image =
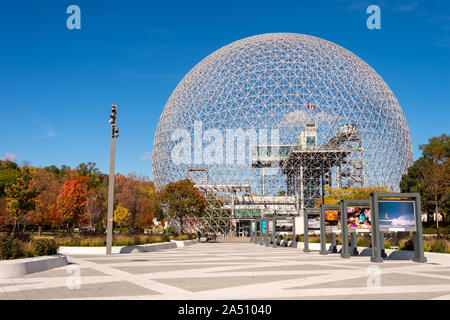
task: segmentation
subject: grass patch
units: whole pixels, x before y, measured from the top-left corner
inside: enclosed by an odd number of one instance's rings
[[[113,236],[112,246],[128,246],[141,245],[155,243],[168,242],[171,240],[176,240],[180,241],[185,240],[194,239],[195,235],[188,234],[184,235],[180,235],[176,236],[163,234],[159,235],[152,234],[148,235],[135,235],[117,234]],[[54,237],[56,242],[60,246],[69,246],[92,247],[97,247],[106,246],[106,236],[88,236],[73,235],[69,236]]]
[[[40,256],[53,255],[57,253],[58,247],[56,243],[53,239],[49,238],[34,238],[30,240],[25,240],[15,237],[11,235],[0,235],[0,260],[5,260],[25,258]]]
[[[432,238],[434,239],[425,239],[423,240],[424,250],[425,252],[448,253],[446,254],[450,253],[450,241],[447,239],[438,239]],[[414,243],[413,238],[408,238],[400,241],[400,244],[399,249],[402,250],[414,250]]]

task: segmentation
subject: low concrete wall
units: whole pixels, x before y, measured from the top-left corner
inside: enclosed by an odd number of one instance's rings
[[[169,242],[155,243],[142,245],[128,246],[113,246],[111,250],[112,254],[136,253],[151,252],[159,250],[179,248],[198,243],[198,240],[194,240],[178,241],[172,240]],[[58,253],[69,255],[106,255],[106,247],[78,247],[64,246],[59,248]]]
[[[175,242],[176,243],[178,248],[183,248],[181,247],[189,246],[195,244],[199,242],[198,239],[195,239],[191,240],[185,240],[183,241],[171,240],[171,242]]]
[[[67,258],[63,255],[55,255],[51,256],[45,256],[29,258],[9,260],[0,261],[0,278],[14,278],[22,276],[28,274],[47,270],[64,266],[68,264]]]

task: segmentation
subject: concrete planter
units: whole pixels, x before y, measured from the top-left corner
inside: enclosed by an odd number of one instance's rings
[[[59,255],[37,257],[11,260],[6,260],[0,261],[0,278],[14,278],[22,276],[28,274],[47,270],[64,266],[68,264],[67,258],[63,255]]]
[[[151,252],[154,251],[166,249],[172,249],[179,248],[198,243],[198,240],[194,240],[178,241],[172,240],[169,242],[155,243],[151,244],[128,246],[113,246],[111,250],[112,254],[135,253]],[[79,247],[63,246],[58,249],[58,253],[68,255],[106,255],[106,247]]]

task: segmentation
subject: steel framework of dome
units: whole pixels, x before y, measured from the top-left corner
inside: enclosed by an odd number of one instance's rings
[[[234,42],[212,53],[193,68],[178,85],[170,97],[159,120],[153,147],[153,173],[156,187],[160,189],[167,183],[190,177],[209,198],[224,204],[219,214],[216,206],[211,206],[209,213],[200,220],[201,230],[227,233],[232,225],[230,219],[269,214],[300,214],[306,208],[311,208],[321,195],[322,185],[326,184],[335,187],[362,186],[384,186],[393,191],[398,191],[401,177],[412,163],[412,148],[408,126],[400,106],[391,90],[379,75],[367,64],[351,52],[333,43],[311,36],[288,33],[276,33],[253,36]]]

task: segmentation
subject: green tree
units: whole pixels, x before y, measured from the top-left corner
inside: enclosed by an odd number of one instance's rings
[[[198,189],[194,187],[194,183],[188,179],[187,179],[167,184],[159,195],[159,204],[166,206],[167,212],[168,215],[178,217],[181,223],[181,233],[184,233],[183,217],[193,215],[198,217],[203,215],[207,204],[206,199]]]
[[[17,178],[21,175],[21,173],[20,169],[16,163],[11,161],[1,161],[0,159],[0,198],[2,198],[6,197],[5,190],[8,186],[9,187],[15,183],[16,183]]]
[[[21,173],[14,184],[5,188],[5,193],[7,201],[7,207],[6,209],[9,214],[15,221],[13,230],[16,231],[16,227],[19,227],[21,222],[25,226],[24,216],[28,213],[27,212],[34,209],[36,204],[36,198],[38,194],[31,184],[32,177],[30,171],[29,167],[24,167],[20,169]]]
[[[422,210],[426,212],[429,218],[432,212],[437,218],[440,213],[444,218],[448,218],[448,212],[450,208],[450,136],[444,134],[438,137],[434,137],[430,138],[428,143],[418,146],[422,152],[422,157],[415,161],[413,165],[408,170],[407,174],[403,176],[401,181],[400,186],[402,192],[417,192],[421,194]],[[435,218],[437,230],[439,236],[439,221]]]

